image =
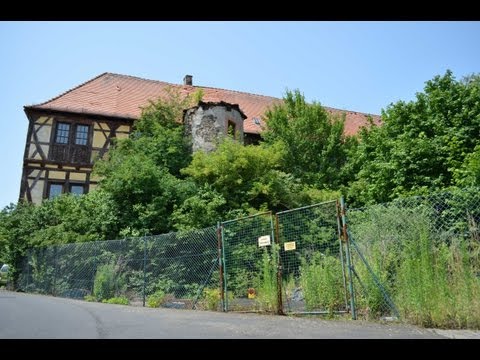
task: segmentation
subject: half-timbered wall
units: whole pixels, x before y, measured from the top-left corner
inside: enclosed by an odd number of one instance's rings
[[[74,114],[26,113],[30,121],[25,150],[20,199],[35,203],[40,203],[51,195],[50,192],[81,192],[85,193],[95,188],[99,180],[91,175],[94,162],[106,154],[113,138],[127,138],[131,130],[132,121],[127,119],[115,119],[91,118]]]

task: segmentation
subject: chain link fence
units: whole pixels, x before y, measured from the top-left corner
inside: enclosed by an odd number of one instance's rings
[[[204,290],[214,287],[218,288],[218,249],[216,227],[210,227],[205,229],[186,232],[117,240],[68,244],[43,248],[30,249],[25,259],[22,272],[19,279],[19,286],[23,291],[40,293],[64,297],[145,305],[156,307],[160,306],[176,308],[210,308],[217,309],[219,303],[218,294],[210,295]],[[212,306],[210,296],[216,302]]]
[[[289,313],[324,313],[329,314],[346,312],[348,308],[348,300],[344,251],[340,237],[340,223],[338,219],[336,200],[277,213],[276,217],[277,231],[279,239],[282,281],[282,296],[284,309]]]
[[[133,305],[225,311],[259,311],[275,313],[295,313],[324,314],[349,313],[353,318],[370,319],[403,319],[418,325],[455,328],[480,326],[480,188],[471,188],[397,200],[390,203],[345,211],[343,201],[332,201],[277,213],[275,217],[269,212],[223,222],[205,229],[120,240],[70,244],[32,249],[26,255],[18,286],[21,290],[65,297],[103,301],[126,301]]]
[[[480,327],[480,238],[479,234],[480,210],[480,189],[475,188],[400,199],[392,202],[359,209],[348,209],[348,226],[352,251],[352,263],[355,275],[355,291],[358,316],[366,319],[377,318],[401,317],[409,322],[425,326],[457,328],[468,327]]]
[[[224,299],[224,311],[257,311],[278,312],[277,299],[277,283],[278,251],[276,251],[273,227],[273,220],[271,211],[251,216],[228,221],[221,223],[221,230],[223,249]]]

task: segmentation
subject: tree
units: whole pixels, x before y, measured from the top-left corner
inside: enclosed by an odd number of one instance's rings
[[[427,81],[423,92],[416,94],[416,100],[409,102],[400,101],[387,107],[382,113],[383,125],[363,129],[359,135],[359,145],[350,152],[350,170],[356,174],[355,179],[350,185],[349,199],[357,204],[364,204],[387,201],[402,195],[420,194],[450,186],[455,185],[454,173],[465,163],[467,157],[479,143],[480,113],[480,83],[478,75],[473,75],[460,81],[456,81],[451,71],[447,71],[445,75]]]
[[[472,153],[466,154],[464,162],[460,168],[456,169],[454,175],[456,184],[463,187],[466,186],[480,186],[480,145],[477,145]]]
[[[65,194],[37,205],[21,202],[16,205],[12,204],[0,211],[0,242],[1,260],[13,266],[14,278],[16,282],[17,271],[21,269],[23,258],[27,249],[33,247],[99,240],[111,239],[118,237],[118,212],[109,195],[101,191],[96,191],[80,196]]]
[[[262,137],[267,144],[273,144],[280,142],[284,148],[282,160],[282,170],[291,174],[305,183],[320,188],[337,189],[342,182],[341,170],[346,161],[344,126],[344,118],[336,117],[328,114],[320,103],[314,102],[310,104],[306,103],[304,96],[297,89],[293,92],[287,91],[282,104],[276,105],[265,114],[267,129],[262,133]]]
[[[179,93],[171,91],[168,97],[149,104],[142,112],[140,119],[135,122],[134,130],[129,139],[118,140],[110,150],[105,159],[96,162],[94,173],[102,177],[100,187],[112,196],[113,200],[121,211],[119,219],[122,225],[121,235],[129,236],[147,233],[161,233],[170,231],[172,227],[170,216],[175,206],[181,204],[186,197],[195,192],[194,184],[182,180],[180,170],[189,164],[191,158],[190,147],[190,139],[184,136],[184,130],[182,122],[183,109],[189,106],[191,99],[187,98],[182,99]]]
[[[207,153],[199,151],[194,154],[191,164],[181,172],[186,175],[201,188],[208,189],[213,197],[220,195],[225,201],[224,211],[241,210],[248,212],[262,210],[278,210],[293,207],[298,204],[298,200],[303,188],[302,184],[291,175],[280,170],[281,159],[283,155],[283,150],[280,143],[270,146],[245,146],[229,138],[225,138],[213,152]]]

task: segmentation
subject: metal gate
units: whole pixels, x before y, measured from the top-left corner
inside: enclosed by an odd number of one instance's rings
[[[342,229],[340,209],[338,201],[329,201],[313,205],[276,213],[276,233],[278,237],[281,279],[282,294],[281,299],[283,310],[287,313],[300,313],[323,314],[345,313],[349,311],[349,294],[347,284],[348,277],[347,272],[347,244],[342,241]]]
[[[277,283],[278,253],[274,237],[273,218],[271,211],[221,223],[221,231],[223,267],[222,266],[223,282],[222,297],[224,311],[249,311],[276,312],[278,303],[277,296]]]

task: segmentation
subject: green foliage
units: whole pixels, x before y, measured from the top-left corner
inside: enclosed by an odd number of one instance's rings
[[[416,100],[409,102],[400,101],[387,107],[382,113],[383,125],[363,129],[359,135],[359,145],[350,149],[349,156],[351,160],[350,173],[356,179],[350,184],[349,195],[349,203],[366,204],[388,201],[403,195],[420,194],[458,184],[464,183],[462,176],[465,172],[470,173],[466,181],[470,184],[475,182],[477,170],[476,164],[478,155],[470,155],[479,144],[478,130],[480,126],[480,83],[476,75],[462,81],[456,81],[451,71],[447,71],[444,76],[438,76],[427,82],[423,92],[416,94]],[[471,161],[473,166],[472,173],[468,168]],[[454,175],[457,171],[456,181]]]
[[[165,293],[161,290],[157,290],[155,293],[147,297],[147,307],[156,308],[160,307],[164,302],[165,300]]]
[[[277,275],[279,248],[277,244],[273,244],[270,254],[268,249],[264,247],[261,262],[261,271],[255,282],[256,284],[256,297],[257,303],[259,303],[263,311],[271,312],[275,312],[277,309]]]
[[[261,135],[267,144],[282,144],[284,148],[282,155],[282,170],[291,174],[306,184],[315,186],[319,188],[337,188],[342,183],[341,170],[346,162],[346,152],[344,130],[344,118],[335,117],[327,113],[320,103],[314,102],[310,104],[306,103],[304,96],[297,89],[293,92],[287,91],[282,104],[276,105],[265,114],[267,129]]]
[[[221,299],[221,295],[219,289],[217,288],[205,288],[203,291],[203,301],[204,305],[207,310],[216,311],[218,311],[220,304]]]
[[[119,275],[115,264],[106,264],[98,267],[95,277],[94,282],[93,294],[97,300],[101,301],[115,297],[115,295],[123,290],[124,283],[123,282],[123,278]]]
[[[326,309],[331,313],[339,309],[344,302],[343,291],[341,263],[338,258],[317,252],[313,256],[310,261],[303,259],[300,274],[300,282],[305,300],[307,310],[320,309]]]
[[[230,210],[242,209],[248,212],[249,209],[285,209],[297,203],[297,194],[302,188],[301,184],[290,175],[279,170],[282,153],[282,149],[280,145],[268,147],[260,146],[244,146],[226,137],[219,145],[216,150],[210,153],[196,152],[190,165],[181,172],[187,175],[200,187],[208,185],[208,191],[214,194],[222,195],[216,200],[222,202],[221,196],[226,201],[224,209]]]
[[[204,92],[202,88],[198,88],[192,95],[192,104],[195,105],[196,105],[203,100]]]
[[[102,191],[94,191],[88,194],[80,196],[63,195],[51,200],[47,200],[38,206],[21,202],[16,205],[11,204],[0,212],[0,249],[2,253],[3,261],[12,264],[12,274],[16,283],[19,269],[26,249],[31,247],[106,239],[117,237],[118,211],[110,195]]]
[[[460,168],[454,169],[454,173],[455,183],[460,186],[480,186],[480,144],[474,148],[473,152],[466,155],[463,163]]]
[[[129,305],[129,300],[125,297],[113,297],[111,298],[102,300],[102,303],[113,304],[125,305]]]
[[[85,301],[90,302],[96,302],[97,300],[97,298],[95,296],[91,295],[86,295],[84,298]]]
[[[110,158],[108,165],[113,172],[105,172],[105,177],[101,184],[103,190],[110,194],[117,205],[122,211],[119,216],[120,223],[126,228],[136,229],[141,233],[164,233],[170,230],[169,216],[173,210],[175,204],[192,191],[186,183],[172,175],[164,168],[160,167],[150,158],[146,154],[135,153],[125,157],[121,156],[117,157],[119,153],[114,151]]]
[[[480,280],[478,276],[480,267],[480,246],[477,223],[479,198],[478,190],[466,189],[462,191],[434,194],[426,198],[417,198],[401,199],[387,205],[375,206],[349,213],[350,228],[355,240],[376,276],[390,294],[400,313],[401,317],[412,323],[428,327],[455,328],[480,328],[480,310],[478,296],[480,292]],[[361,280],[357,287],[357,305],[360,313],[376,318],[390,311],[381,291],[375,283],[372,276],[354,252],[354,266]]]
[[[164,233],[174,228],[170,220],[170,216],[176,206],[182,204],[184,200],[195,193],[194,184],[181,180],[179,171],[190,163],[190,139],[184,136],[182,120],[183,109],[187,108],[191,102],[190,98],[182,99],[181,94],[172,91],[167,99],[160,99],[143,109],[140,119],[136,121],[134,130],[130,137],[116,142],[109,152],[104,160],[96,161],[94,173],[103,178],[100,184],[102,189],[111,195],[114,202],[121,211],[119,221],[123,225],[122,233],[132,233],[136,230],[142,233]]]
[[[226,209],[226,201],[224,197],[213,189],[211,185],[207,184],[204,186],[199,188],[197,192],[185,200],[180,206],[176,206],[171,216],[174,226],[179,230],[187,230],[203,228],[210,226],[225,217]]]

